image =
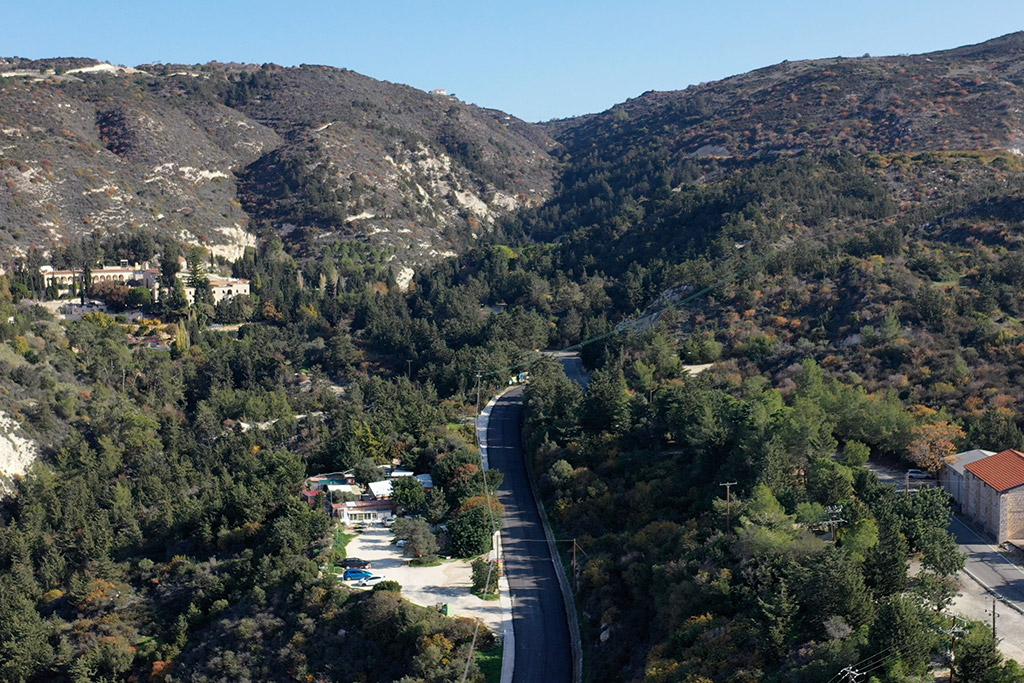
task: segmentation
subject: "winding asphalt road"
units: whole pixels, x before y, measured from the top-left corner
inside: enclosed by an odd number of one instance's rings
[[[496,495],[505,508],[504,526],[501,533],[505,570],[511,593],[515,647],[515,663],[513,677],[515,683],[559,683],[572,681],[572,656],[566,610],[525,466],[520,437],[523,390],[520,386],[503,395],[491,409],[486,436],[489,465],[502,471],[504,480]]]

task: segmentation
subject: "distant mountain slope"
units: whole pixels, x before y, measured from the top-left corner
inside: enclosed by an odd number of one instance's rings
[[[852,155],[868,166],[868,178],[856,182],[886,195],[887,211],[911,209],[922,201],[976,193],[981,184],[1004,181],[1018,171],[1024,143],[1024,48],[1024,34],[1013,34],[978,45],[919,56],[840,58],[784,63],[680,91],[646,93],[599,114],[540,125],[559,141],[566,167],[549,207],[521,219],[519,229],[539,240],[572,235],[582,244],[601,244],[604,257],[616,254],[616,240],[644,240],[667,246],[664,237],[643,232],[673,230],[672,225],[684,225],[692,234],[695,222],[686,214],[686,197],[721,180],[745,174],[762,163],[805,155]],[[788,207],[779,209],[795,221],[805,206],[797,187]],[[832,185],[818,190],[862,197],[861,189]],[[699,241],[709,244],[715,238],[700,227]],[[718,207],[719,214],[737,210],[735,202]]]
[[[556,144],[539,129],[499,112],[465,104],[453,98],[377,81],[346,70],[315,66],[291,68],[214,63],[202,66],[146,65],[134,70],[82,59],[28,61],[0,59],[0,253],[4,262],[33,246],[47,247],[91,230],[153,229],[212,246],[234,258],[261,223],[279,232],[301,252],[315,250],[339,236],[394,248],[399,263],[418,263],[466,245],[504,214],[549,198],[554,166],[547,152]]]
[[[611,155],[625,139],[683,157],[748,157],[826,149],[845,149],[857,152],[916,152],[930,150],[975,150],[1014,149],[1024,146],[1024,126],[1019,109],[1024,81],[1024,34],[1016,33],[974,46],[915,56],[844,58],[787,62],[679,91],[645,93],[597,116],[581,118],[580,125],[550,124],[569,152],[577,155],[612,141]]]

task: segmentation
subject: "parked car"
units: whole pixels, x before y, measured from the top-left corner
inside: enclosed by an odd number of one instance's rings
[[[348,568],[354,568],[367,569],[371,567],[371,562],[358,558],[346,558],[340,562],[341,566]]]
[[[909,469],[906,475],[913,479],[930,479],[934,478],[932,474],[918,469]]]
[[[345,570],[341,578],[346,581],[357,581],[369,578],[373,576],[372,572],[364,569],[350,568]]]
[[[407,544],[407,540],[405,539],[400,539],[395,542],[395,545],[400,548],[404,548]]]
[[[371,576],[362,579],[357,582],[356,585],[362,587],[371,587],[386,579],[382,576]]]

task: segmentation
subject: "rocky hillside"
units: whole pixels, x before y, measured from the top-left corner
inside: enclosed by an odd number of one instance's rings
[[[557,289],[559,273],[600,281],[612,298],[608,320],[634,319],[639,312],[672,308],[667,319],[693,363],[724,356],[740,376],[753,368],[784,386],[801,360],[811,356],[832,372],[872,391],[891,390],[910,403],[948,410],[965,424],[1005,417],[1007,405],[1023,405],[1024,312],[1019,295],[1024,239],[1024,163],[1020,152],[1024,103],[1024,35],[1014,34],[979,45],[920,56],[823,60],[779,65],[675,93],[649,93],[593,117],[544,125],[563,144],[568,162],[551,203],[518,219],[522,234],[558,242],[541,269]],[[566,343],[575,343],[602,331],[579,326],[601,308],[587,300],[550,306]],[[702,337],[723,350],[707,353],[697,348]]]
[[[982,44],[924,55],[787,62],[719,81],[670,92],[649,92],[600,114],[543,124],[543,128],[560,142],[563,158],[570,160],[550,207],[522,221],[523,231],[543,239],[560,238],[582,227],[604,225],[608,230],[598,236],[591,231],[582,239],[607,245],[607,239],[633,239],[653,223],[694,225],[679,214],[681,194],[729,178],[738,178],[766,163],[809,155],[848,154],[869,168],[870,179],[886,197],[889,212],[918,208],[923,201],[953,200],[957,194],[986,195],[985,185],[1004,183],[1019,172],[1024,138],[1024,72],[1024,34],[1012,34]],[[858,201],[868,196],[862,188],[821,187],[838,201],[840,196]],[[794,196],[795,204],[778,209],[798,221],[810,203]],[[666,243],[658,236],[651,246]],[[732,209],[722,204],[718,213]]]
[[[318,248],[336,238],[356,239],[394,248],[399,263],[416,264],[464,246],[491,228],[498,217],[520,207],[538,204],[550,196],[554,166],[547,152],[555,145],[541,130],[498,112],[464,104],[452,96],[428,94],[409,87],[376,81],[349,71],[317,66],[288,67],[214,64],[199,66],[153,65],[127,69],[84,59],[31,61],[0,59],[0,261],[8,261],[32,246],[48,247],[79,234],[96,230],[157,230],[210,246],[226,257],[235,257],[263,225],[277,231],[300,252]]]

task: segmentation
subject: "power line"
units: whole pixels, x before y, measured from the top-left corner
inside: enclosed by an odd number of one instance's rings
[[[897,648],[889,654],[871,663],[861,670],[859,670],[859,675],[866,675],[884,667],[895,661],[899,661],[913,650],[915,647],[905,643],[905,644]]]
[[[951,628],[947,630],[942,630],[942,633],[951,636],[950,665],[950,683],[954,683],[955,667],[955,652],[956,642],[959,634],[967,632],[964,628],[957,626],[957,618],[954,614],[953,619],[953,624]]]
[[[904,643],[900,645],[894,645],[871,655],[860,661],[845,668],[829,679],[828,683],[839,682],[858,679],[848,677],[851,675],[860,676],[871,672],[885,665],[894,658],[901,657],[912,649],[911,645]],[[839,678],[844,675],[847,678]]]

